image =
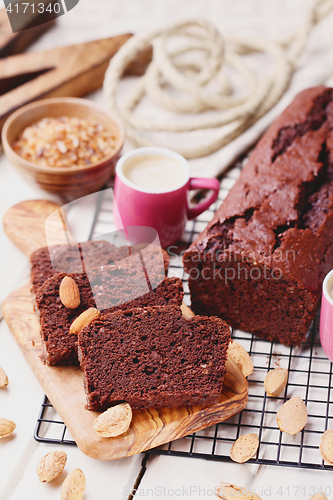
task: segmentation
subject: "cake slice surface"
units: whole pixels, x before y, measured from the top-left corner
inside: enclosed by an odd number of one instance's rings
[[[124,267],[118,266],[103,266],[103,268],[92,270],[88,275],[84,273],[58,274],[47,280],[38,291],[35,298],[35,308],[40,323],[45,362],[50,365],[69,364],[78,364],[77,351],[77,335],[69,333],[70,327],[73,322],[81,313],[90,308],[97,308],[103,315],[115,310],[134,307],[143,307],[153,305],[171,305],[180,306],[183,299],[183,289],[181,280],[177,278],[165,278],[156,289],[150,290],[143,271],[139,274],[136,268],[128,266]],[[59,292],[60,284],[65,276],[71,277],[78,286],[80,293],[80,305],[75,309],[69,309],[62,304]]]
[[[149,258],[150,269],[153,270],[154,266],[158,266],[162,257],[166,274],[169,264],[169,257],[166,251],[157,246],[151,245],[145,248],[142,244],[133,247],[125,246],[117,247],[109,242],[104,240],[82,242],[72,246],[62,245],[57,245],[41,248],[32,253],[30,259],[31,271],[32,292],[34,296],[46,280],[59,273],[81,273],[94,268],[99,268],[106,265],[121,265],[121,261],[135,254],[140,250],[143,254],[146,267],[147,267]]]
[[[82,330],[79,336],[79,358],[83,369],[88,409],[101,411],[121,401],[126,401],[135,409],[197,405],[206,406],[218,403],[225,373],[225,365],[230,337],[230,330],[227,324],[219,318],[213,317],[208,318],[199,316],[188,320],[183,317],[180,308],[172,306],[130,309],[107,314],[93,322]]]

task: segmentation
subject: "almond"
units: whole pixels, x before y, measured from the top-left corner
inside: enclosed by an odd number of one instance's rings
[[[323,493],[319,493],[317,494],[316,494],[309,499],[311,500],[328,500],[326,495]]]
[[[221,482],[219,487],[216,490],[216,494],[220,499],[225,500],[233,500],[237,499],[246,500],[263,500],[259,496],[252,492],[248,489],[231,484],[227,483]]]
[[[181,308],[182,314],[186,319],[190,319],[194,317],[195,315],[189,307],[183,302],[181,305]]]
[[[132,418],[132,411],[130,405],[127,403],[122,403],[109,409],[100,415],[95,421],[93,425],[94,430],[102,437],[115,437],[120,435],[126,432],[130,425]]]
[[[234,461],[238,463],[243,463],[247,461],[253,457],[257,450],[259,446],[259,439],[257,435],[253,433],[249,433],[241,436],[236,440],[232,446],[230,453],[230,458]]]
[[[80,292],[78,287],[75,281],[69,276],[65,276],[62,280],[59,289],[59,293],[60,299],[62,303],[66,308],[71,309],[76,309],[80,304]]]
[[[268,396],[275,397],[279,396],[286,386],[288,379],[288,370],[284,368],[277,368],[268,372],[265,378],[264,385],[265,390]]]
[[[69,331],[70,333],[78,335],[82,329],[88,325],[94,320],[99,318],[100,316],[100,312],[95,308],[89,308],[78,316],[71,325]]]
[[[227,353],[231,360],[236,364],[246,378],[253,373],[253,364],[250,356],[244,348],[240,344],[233,340],[229,344],[228,352]]]
[[[13,421],[5,419],[6,418],[0,418],[0,439],[3,438],[7,437],[13,433],[16,427],[16,425]]]
[[[333,465],[333,430],[331,429],[327,429],[323,434],[321,438],[321,443],[319,448],[320,452],[321,455],[324,460],[331,465]]]
[[[8,378],[4,370],[3,370],[1,366],[0,367],[0,388],[6,387],[8,384]]]
[[[40,482],[50,482],[57,478],[60,475],[64,468],[67,460],[67,454],[62,451],[53,451],[42,457],[38,464],[36,469],[38,477]]]
[[[76,469],[70,473],[66,478],[63,483],[61,491],[61,500],[82,500],[86,486],[86,481],[84,473],[80,469]]]
[[[277,413],[276,417],[278,426],[281,431],[293,435],[298,433],[305,427],[307,420],[308,415],[306,406],[303,400],[298,396],[296,396],[284,403]]]

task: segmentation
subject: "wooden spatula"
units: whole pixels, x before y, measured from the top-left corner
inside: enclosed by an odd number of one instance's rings
[[[25,29],[17,33],[13,33],[7,14],[6,9],[0,9],[0,58],[6,57],[15,54],[22,52],[35,40],[54,25],[55,21],[51,21],[29,29],[29,20],[25,26]]]
[[[35,100],[48,97],[66,96],[79,97],[95,90],[101,87],[104,79],[104,75],[110,60],[120,48],[132,35],[127,34],[70,46],[62,47],[43,52],[32,52],[13,56],[0,60],[0,111],[0,130],[9,114],[23,105]],[[142,75],[151,59],[152,52],[150,48],[142,52],[134,63],[127,67],[126,74]]]

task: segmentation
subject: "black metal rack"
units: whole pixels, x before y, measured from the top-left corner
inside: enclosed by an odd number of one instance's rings
[[[248,378],[249,386],[249,399],[246,409],[239,414],[226,421],[178,440],[148,451],[147,454],[156,454],[197,458],[220,461],[230,461],[229,453],[232,444],[240,435],[250,432],[258,433],[260,445],[256,456],[248,463],[326,470],[333,470],[333,466],[324,463],[319,452],[320,439],[323,432],[333,426],[333,412],[332,365],[326,357],[321,347],[319,339],[319,315],[317,315],[309,331],[305,342],[299,347],[293,348],[270,342],[250,334],[237,330],[232,330],[232,335],[251,355],[254,365],[254,373]],[[45,396],[39,415],[35,432],[35,439],[42,442],[58,444],[75,444],[66,427]],[[306,403],[308,410],[308,420],[305,430],[294,436],[280,432],[276,423],[276,411],[288,398],[299,395]],[[210,209],[193,221],[188,222],[183,238],[184,249],[190,244],[211,219],[216,209],[225,198],[240,173],[243,160],[241,160],[222,177],[218,201]],[[112,201],[108,196],[108,190],[100,194],[90,236],[92,238],[110,231],[110,218],[112,218]],[[289,379],[284,394],[277,398],[270,398],[266,396],[263,383],[267,371],[278,366],[289,368]],[[169,275],[182,278],[185,292],[185,302],[189,305],[190,301],[187,277],[183,268],[180,256],[172,255],[170,262]]]

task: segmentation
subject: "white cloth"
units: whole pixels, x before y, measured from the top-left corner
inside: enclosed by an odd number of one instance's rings
[[[289,88],[283,97],[275,107],[238,138],[220,150],[208,156],[190,161],[192,176],[215,177],[221,173],[236,160],[238,156],[256,142],[260,136],[270,124],[294,98],[303,89],[325,83],[333,73],[333,46],[332,42],[333,20],[332,12],[313,29],[305,49],[299,60]],[[303,0],[238,0],[234,3],[227,0],[220,0],[220,8],[221,16],[212,16],[213,12],[217,10],[217,3],[212,10],[213,2],[207,2],[207,8],[204,15],[215,24],[222,34],[252,36],[256,36],[278,40],[295,31],[302,23],[311,1]],[[222,135],[219,130],[206,131],[183,134],[147,134],[149,138],[157,140],[159,144],[172,148],[178,144],[182,146],[184,142],[189,145],[194,141],[203,142],[210,134],[216,136]],[[146,97],[137,110],[139,117],[155,117],[182,120],[182,115],[174,115],[157,107]],[[267,63],[261,55],[249,57],[249,65],[259,76],[266,70]],[[202,0],[193,0],[194,10],[186,9],[186,1],[180,2],[184,9],[175,9],[175,13],[191,16],[198,15],[203,4]],[[118,96],[120,101],[127,94],[132,82],[128,81],[121,81]],[[160,0],[162,8],[167,4],[166,0]],[[127,144],[126,149],[134,148],[134,144]],[[164,25],[170,21],[171,16],[165,19]],[[173,16],[173,20],[178,19]]]

